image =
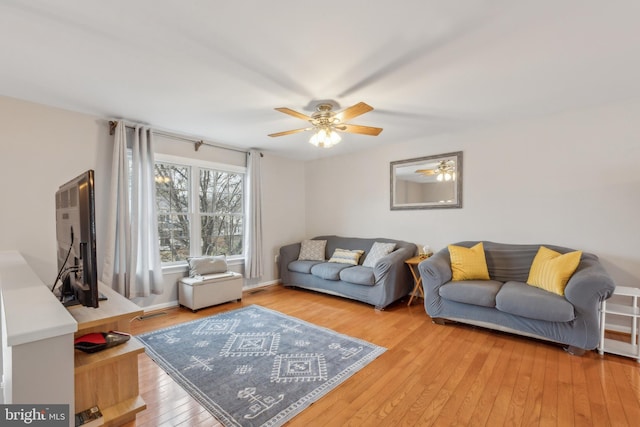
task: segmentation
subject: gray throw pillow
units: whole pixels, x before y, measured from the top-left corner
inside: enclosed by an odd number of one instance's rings
[[[208,275],[209,274],[223,273],[227,271],[227,263],[225,254],[220,256],[188,257],[189,269],[189,276],[191,277]]]
[[[325,261],[325,249],[327,242],[326,240],[305,240],[301,242],[301,248],[298,260],[308,260]]]

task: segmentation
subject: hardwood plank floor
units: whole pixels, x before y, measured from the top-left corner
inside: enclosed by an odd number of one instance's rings
[[[156,316],[132,321],[132,333],[138,334],[254,304],[258,304],[330,329],[386,347],[387,352],[289,422],[288,426],[532,426],[631,426],[640,423],[640,364],[631,359],[591,351],[581,357],[571,356],[558,345],[464,325],[452,324],[444,326],[433,324],[425,312],[420,298],[407,308],[407,299],[397,302],[383,311],[376,311],[371,306],[341,298],[307,291],[272,286],[244,294],[242,302],[224,304],[194,312],[181,308],[170,308]],[[221,426],[218,422],[153,362],[144,354],[139,356],[140,392],[148,406],[129,426]]]

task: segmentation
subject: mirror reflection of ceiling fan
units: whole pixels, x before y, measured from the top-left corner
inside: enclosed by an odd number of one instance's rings
[[[340,142],[341,138],[337,132],[353,133],[374,136],[378,136],[383,129],[381,128],[349,124],[346,122],[353,118],[373,110],[374,108],[363,102],[361,102],[338,112],[334,112],[332,103],[324,102],[317,105],[316,110],[310,117],[306,115],[285,107],[276,108],[276,110],[292,116],[309,122],[312,126],[308,127],[270,134],[269,137],[277,137],[307,131],[315,131],[309,142],[317,147],[328,148]]]
[[[420,169],[414,172],[427,176],[436,176],[437,181],[451,181],[456,179],[455,162],[452,160],[443,160],[439,161],[437,167],[433,169]]]

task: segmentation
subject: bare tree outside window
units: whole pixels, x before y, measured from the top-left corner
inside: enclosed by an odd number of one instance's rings
[[[155,170],[156,176],[156,196],[158,219],[160,254],[162,262],[172,262],[186,260],[189,255],[190,249],[189,195],[190,191],[190,167],[156,162]]]
[[[227,255],[242,254],[243,250],[242,246],[243,226],[242,220],[243,210],[243,174],[204,169],[200,169],[200,193],[201,237],[201,254],[206,255]]]
[[[186,260],[189,256],[208,255],[239,255],[243,254],[244,174],[163,162],[156,162],[156,199],[158,215],[159,239],[161,262],[168,263]],[[197,179],[198,194],[192,196],[192,179]],[[192,250],[200,253],[191,253],[192,242],[197,244]],[[197,219],[198,223],[194,224],[190,221]]]

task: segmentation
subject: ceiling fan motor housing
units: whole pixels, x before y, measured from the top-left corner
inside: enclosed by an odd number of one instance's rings
[[[335,114],[332,110],[333,106],[330,104],[326,104],[322,103],[316,107],[317,111],[312,114],[311,117],[312,118],[311,122],[314,126],[319,127],[330,127],[331,125],[339,123],[339,121],[335,116]]]

